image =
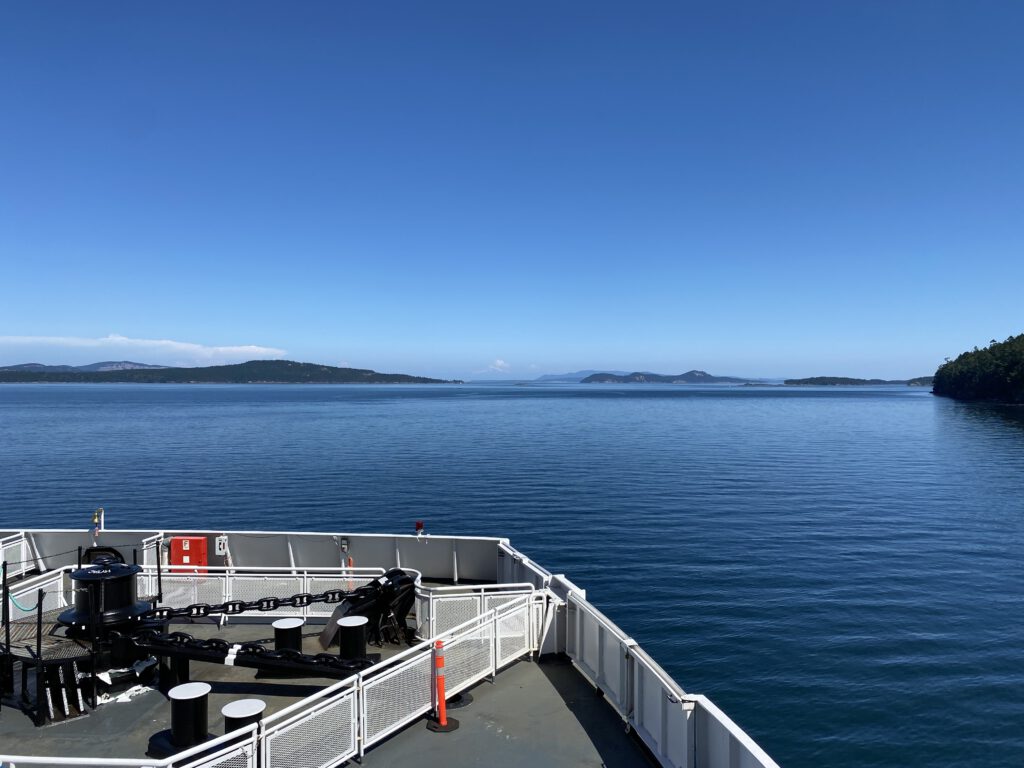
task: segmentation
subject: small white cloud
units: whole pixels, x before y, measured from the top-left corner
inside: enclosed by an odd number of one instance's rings
[[[0,348],[44,350],[95,350],[98,356],[145,356],[155,362],[168,365],[209,364],[240,362],[255,359],[280,358],[286,354],[285,350],[255,345],[214,346],[164,339],[139,339],[113,334],[101,338],[34,336],[0,336]]]
[[[511,367],[507,362],[501,359],[496,359],[489,365],[488,370],[495,372],[499,372],[504,373],[509,371]]]

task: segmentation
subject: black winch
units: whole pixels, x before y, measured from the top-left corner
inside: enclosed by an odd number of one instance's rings
[[[103,637],[111,629],[123,629],[142,623],[142,616],[153,607],[148,601],[138,601],[136,575],[143,570],[140,566],[121,563],[111,556],[101,555],[90,565],[72,572],[69,576],[74,583],[74,607],[61,613],[57,620],[68,627],[69,634],[83,636],[94,632],[96,637]]]

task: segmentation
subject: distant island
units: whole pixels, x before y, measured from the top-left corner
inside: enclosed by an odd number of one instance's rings
[[[538,382],[559,383],[580,383],[586,378],[592,375],[602,373],[612,373],[618,375],[627,375],[627,371],[617,371],[605,372],[595,369],[591,369],[559,374],[546,374],[538,377],[534,380]]]
[[[78,367],[25,364],[0,368],[0,383],[228,383],[233,384],[268,383],[347,384],[368,383],[419,384],[463,383],[459,381],[451,381],[401,374],[385,374],[366,369],[345,368],[281,360],[257,360],[238,364],[201,367],[161,367],[130,364],[138,367],[96,368],[99,364]]]
[[[674,375],[659,374],[648,372],[635,372],[627,374],[610,373],[606,372],[593,374],[582,379],[581,383],[587,384],[598,383],[655,383],[676,384],[713,383],[744,384],[751,380],[732,377],[715,376],[699,370],[692,370],[685,373]]]
[[[954,360],[948,360],[937,369],[934,378],[934,394],[959,400],[1011,404],[1024,404],[1024,333],[1001,342],[991,341],[988,347],[964,352]]]
[[[837,377],[820,376],[798,379],[784,379],[784,385],[795,386],[845,386],[888,385],[931,386],[933,377],[929,376],[918,377],[910,379],[891,380],[854,378],[848,377]]]
[[[36,363],[28,363],[4,367],[0,367],[0,371],[23,371],[41,373],[60,373],[77,371],[82,372],[93,372],[142,369],[149,370],[163,369],[169,366],[153,365],[128,361],[105,361],[81,366],[57,365],[47,365]]]

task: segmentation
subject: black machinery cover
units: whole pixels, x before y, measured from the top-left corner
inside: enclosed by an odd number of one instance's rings
[[[140,566],[121,563],[110,557],[98,557],[92,565],[73,571],[69,576],[75,584],[74,608],[61,613],[58,621],[79,630],[88,628],[94,611],[98,623],[106,628],[135,620],[152,607],[148,602],[138,601],[136,575],[143,570]]]

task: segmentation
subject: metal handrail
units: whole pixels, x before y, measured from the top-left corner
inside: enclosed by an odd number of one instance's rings
[[[537,587],[534,584],[526,582],[520,582],[516,583],[507,583],[476,585],[449,585],[433,587],[424,587],[419,591],[428,595],[436,593],[455,593],[453,594],[493,591],[499,591],[517,589],[537,591]]]
[[[385,569],[378,567],[317,566],[313,567],[295,566],[213,566],[190,564],[186,565],[174,564],[166,564],[159,566],[162,571],[175,575],[210,575],[202,572],[211,572],[215,575],[219,574],[236,575],[254,575],[247,571],[265,572],[273,574],[296,575],[301,572],[318,573],[339,573],[346,576],[374,575],[378,576],[386,573]],[[154,564],[143,564],[139,566],[145,571],[156,571],[158,567]],[[415,569],[402,569],[410,572]]]
[[[253,733],[258,730],[258,724],[254,723],[159,760],[142,760],[119,758],[32,756],[28,755],[0,755],[5,762],[16,765],[22,764],[69,765],[96,766],[99,760],[105,766],[124,766],[134,768],[162,768],[176,765],[198,754],[207,752],[212,748],[244,738],[244,734]],[[254,737],[250,743],[256,743],[259,739]],[[233,744],[230,746],[242,746]]]
[[[319,691],[264,718],[262,722],[264,726],[264,733],[275,730],[284,724],[276,722],[283,719],[287,720],[289,715],[305,709],[312,703],[329,697],[333,694],[340,692],[347,687],[356,690],[360,675],[356,674],[322,689]],[[272,723],[278,723],[272,728],[266,727]]]

